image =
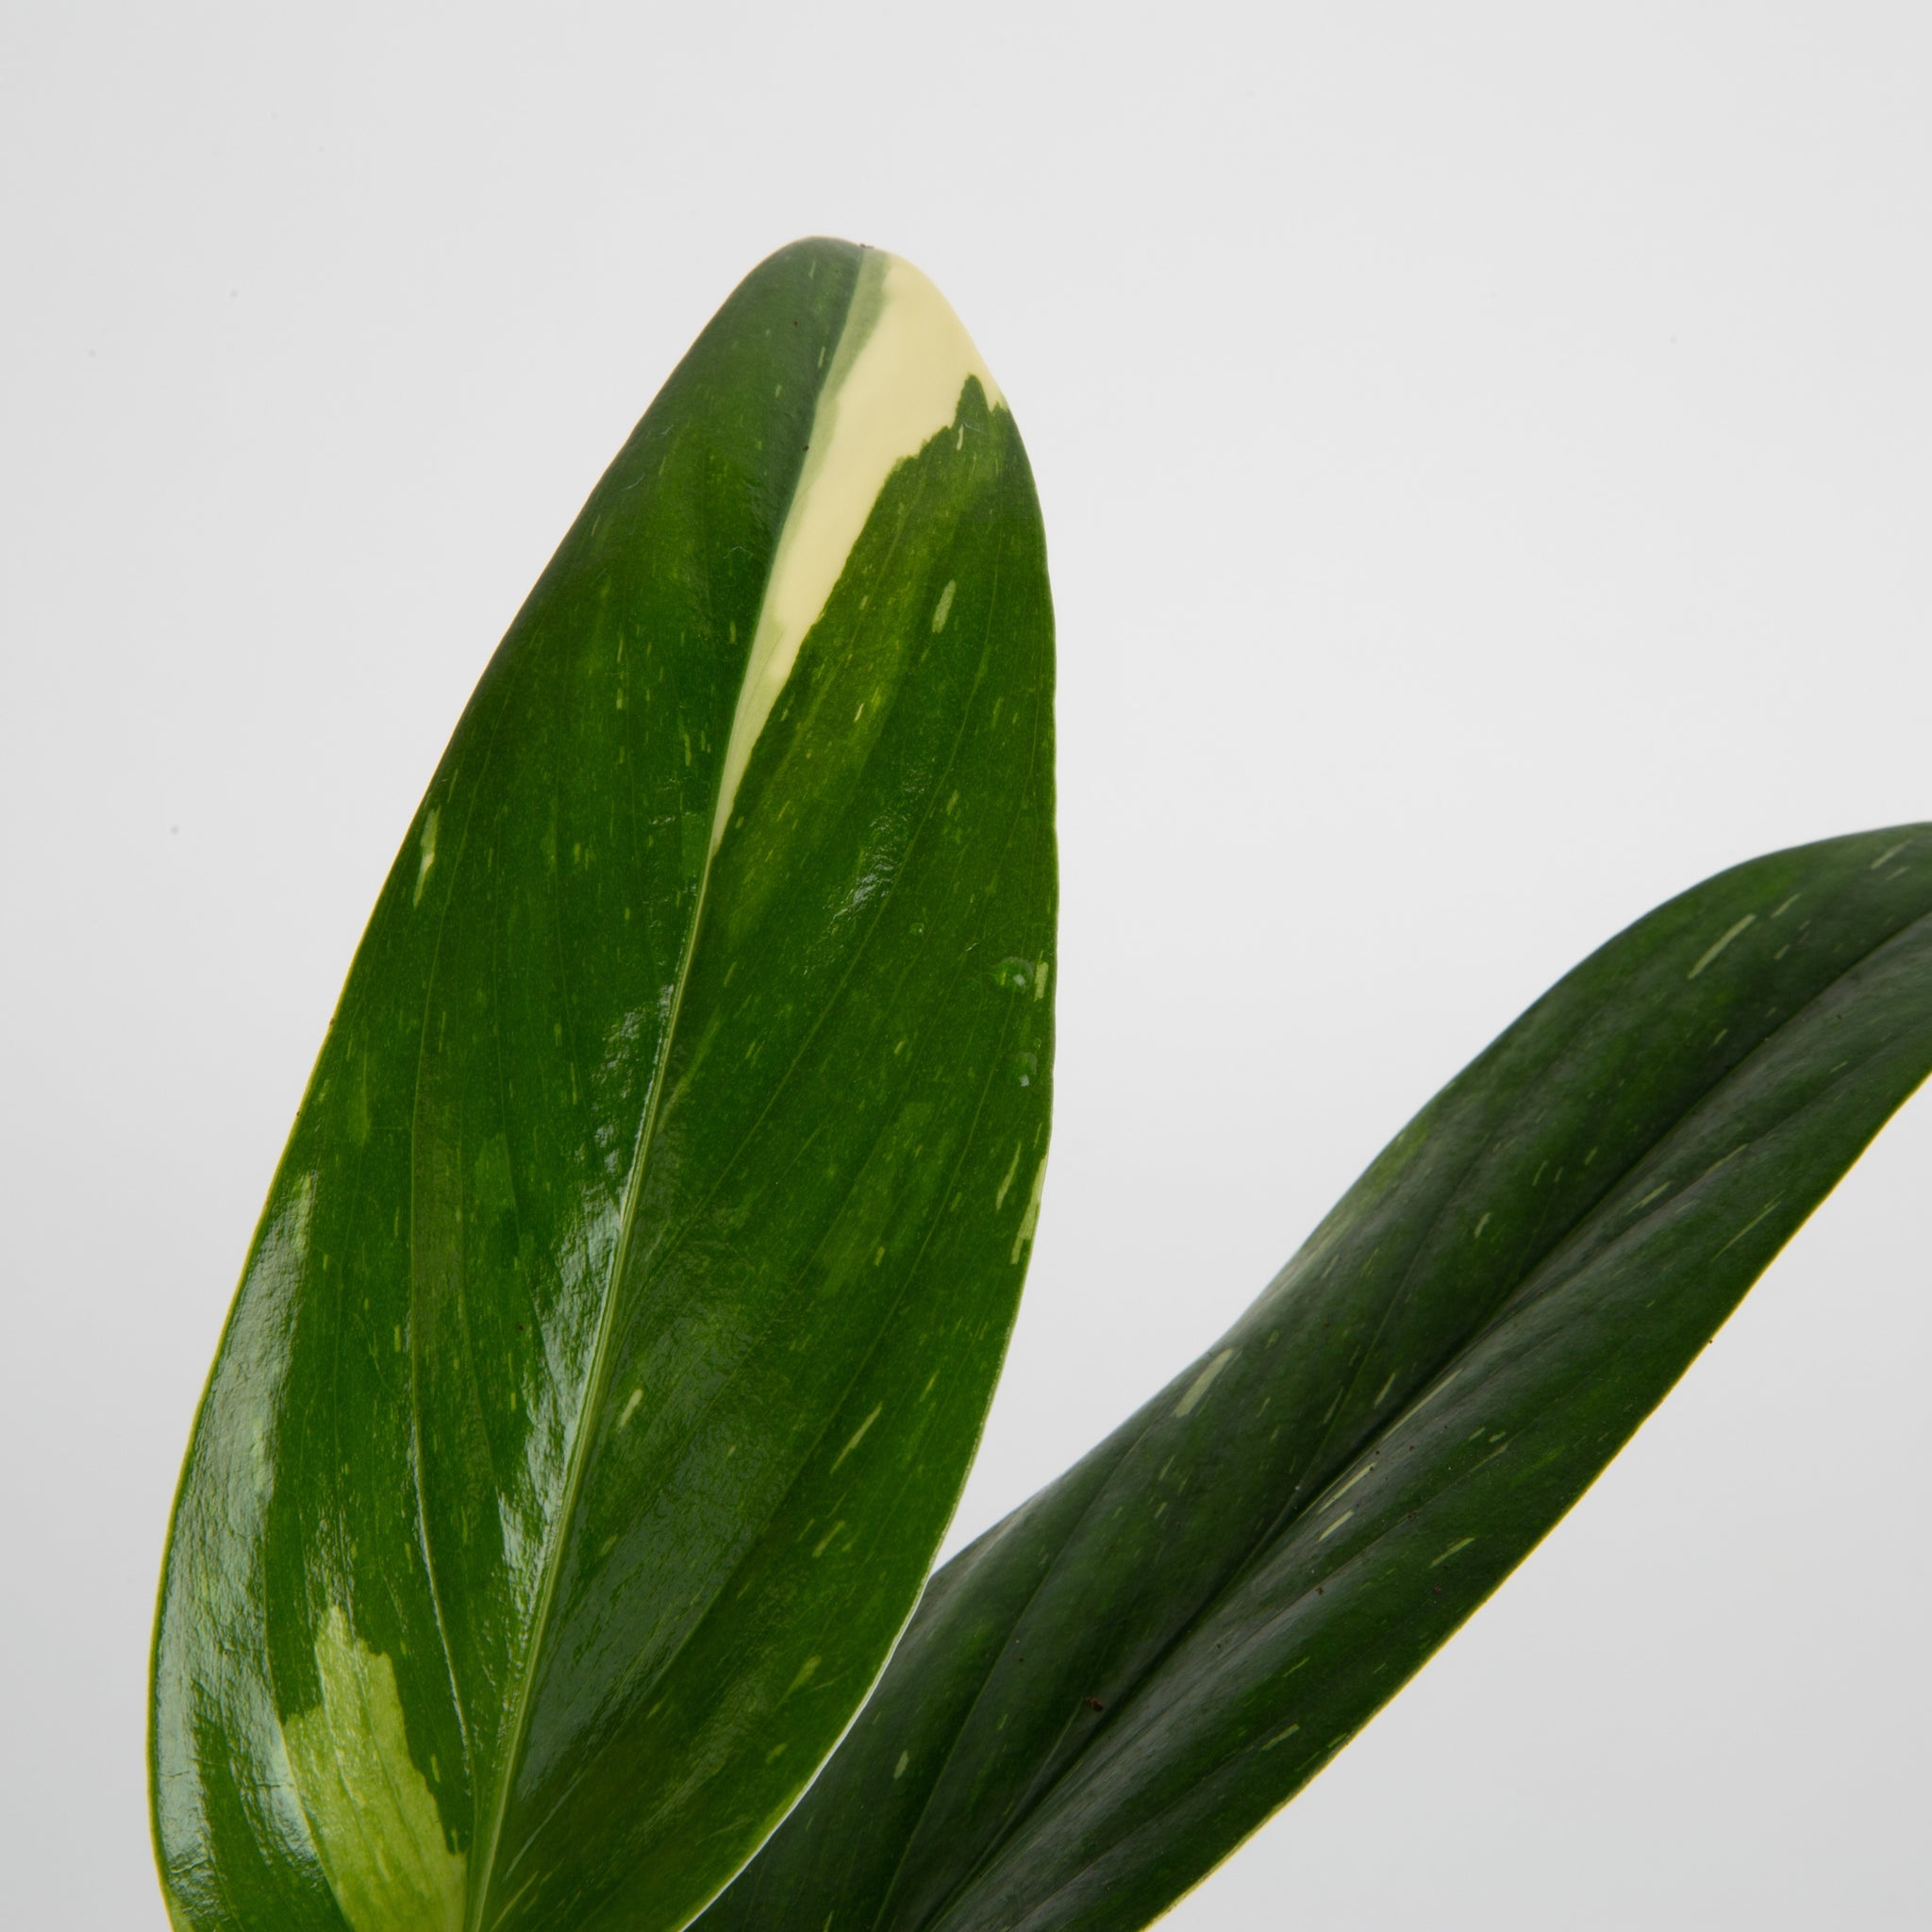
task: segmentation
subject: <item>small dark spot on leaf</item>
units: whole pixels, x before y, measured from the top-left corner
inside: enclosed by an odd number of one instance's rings
[[[1087,1707],[1097,1712],[1104,1710],[1104,1705],[1096,1698],[1090,1696],[1085,1699]]]

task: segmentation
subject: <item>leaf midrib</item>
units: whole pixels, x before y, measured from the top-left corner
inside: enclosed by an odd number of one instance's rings
[[[857,950],[841,972],[838,985],[825,1000],[806,1037],[782,1074],[757,1119],[761,1122],[777,1103],[779,1093],[805,1060],[811,1040],[816,1038],[833,1006],[858,971],[859,958],[871,943],[877,920],[872,921]],[[946,781],[957,767],[972,710],[972,697],[961,710],[941,776],[930,789],[926,804],[906,849],[907,858],[929,831],[939,812],[939,800],[947,789]],[[898,1627],[874,1671],[864,1696],[856,1704],[833,1748],[858,1720],[871,1694],[891,1661],[891,1657],[917,1612],[918,1598],[908,1607]],[[883,1344],[892,1316],[902,1304],[917,1270],[917,1257],[908,1270],[894,1301],[860,1364],[855,1370],[840,1398],[842,1403]],[[740,1571],[736,1567],[713,1593],[712,1603],[695,1622],[658,1671],[658,1681],[675,1666],[677,1658],[716,1607],[716,1601]],[[653,1266],[657,1266],[684,1241],[703,1211],[703,1202],[694,1207],[682,1224],[667,1237],[666,1244],[654,1256]],[[569,1792],[591,1774],[594,1758],[579,1769],[534,1827],[533,1831],[552,1818],[567,1799]],[[725,1175],[754,1137],[757,1124],[756,1121],[745,1131],[706,1199],[708,1203],[725,1185]],[[943,1205],[952,1191],[950,1185],[939,1191],[937,1205],[929,1220],[918,1252],[923,1256],[944,1211]],[[974,1114],[974,1124],[997,1076],[998,1054],[991,1055],[987,1073],[980,1088]],[[983,646],[974,675],[972,696],[975,699],[985,683],[987,652]],[[1023,810],[1016,809],[1007,824],[1007,840],[1001,852],[1009,851],[1013,836],[1025,818]],[[970,1127],[955,1162],[954,1178],[966,1158],[973,1137]],[[799,1467],[780,1504],[793,1493],[803,1476],[808,1455]],[[1029,775],[1038,760],[1039,735],[1037,728],[1029,751]],[[832,1426],[833,1410],[829,1410],[815,1441],[821,1443]],[[994,595],[991,608],[996,608],[1000,564],[997,555],[993,574]],[[1009,1012],[1002,1021],[1002,1040],[1013,1023]],[[783,1317],[774,1313],[762,1333],[768,1333]],[[808,1780],[792,1803],[800,1802],[812,1780]],[[748,1864],[758,1849],[756,1845],[745,1856],[743,1862]],[[727,1877],[711,1896],[716,1897],[731,1880]],[[831,1752],[826,1751],[820,1767],[830,1761]],[[956,964],[956,974],[963,971],[963,958]],[[959,1499],[956,1494],[953,1507],[956,1514]],[[991,630],[991,618],[989,614],[987,632]],[[696,1425],[683,1439],[688,1441]],[[943,1541],[943,1527],[939,1540]],[[947,1528],[953,1518],[949,1514]]]
[[[664,1097],[665,1074],[678,1025],[718,852],[715,845],[707,851],[674,982],[671,1003],[653,1064],[638,1141],[626,1175],[617,1235],[606,1275],[595,1337],[562,1491],[548,1530],[541,1581],[508,1734],[498,1765],[487,1838],[479,1834],[474,1842],[481,1855],[470,1872],[466,1932],[481,1932],[492,1887],[512,1783],[527,1735],[535,1685],[545,1649],[569,1525],[575,1513],[595,1422],[608,1385],[609,1347],[655,1133]],[[784,532],[794,510],[804,465],[802,451],[782,516],[778,520],[748,636],[755,638]],[[714,815],[725,763],[721,754],[710,805]],[[749,671],[749,658],[740,671],[740,690]],[[839,336],[842,338],[849,315],[840,320]]]
[[[708,891],[710,867],[708,859],[688,926],[669,1012],[653,1067],[636,1150],[627,1174],[618,1232],[601,1302],[589,1374],[574,1434],[565,1484],[548,1533],[541,1583],[515,1705],[513,1724],[500,1760],[487,1847],[472,1887],[471,1932],[479,1932],[493,1878],[513,1776],[526,1738],[534,1688],[545,1646],[570,1522],[575,1518],[591,1441],[608,1383],[609,1343],[636,1224],[638,1207],[663,1092],[663,1074],[676,1029]]]

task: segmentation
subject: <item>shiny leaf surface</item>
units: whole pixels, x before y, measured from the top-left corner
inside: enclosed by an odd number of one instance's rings
[[[362,941],[272,1190],[193,1433],[166,1558],[155,1648],[152,1764],[156,1838],[174,1921],[203,1932],[670,1932],[699,1910],[790,1806],[857,1709],[910,1611],[964,1477],[1012,1321],[1044,1173],[1052,1051],[1052,625],[1038,506],[1011,413],[932,285],[891,256],[814,241],[763,263],[708,326],[603,478],[487,669],[424,799]]]
[[[1755,1279],[1932,1066],[1932,826],[1915,826],[1800,848],[1738,867],[1671,902],[1613,940],[1535,1005],[1402,1132],[1237,1325],[1108,1441],[939,1573],[874,1699],[803,1804],[701,1923],[708,1932],[1126,1932],[1152,1920],[1313,1776],[1547,1533],[1676,1381]]]

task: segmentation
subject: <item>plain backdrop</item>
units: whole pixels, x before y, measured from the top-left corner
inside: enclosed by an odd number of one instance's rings
[[[143,1694],[152,1595],[179,1455],[258,1208],[376,887],[475,678],[581,500],[695,331],[763,253],[815,230],[891,246],[948,291],[1009,395],[1038,472],[1059,611],[1063,914],[1054,1160],[1027,1297],[955,1544],[1043,1482],[1215,1337],[1407,1115],[1562,970],[1659,899],[1763,849],[1932,814],[1932,13],[1920,4],[1024,4],[223,5],[9,0],[0,9],[0,1919],[21,1926],[160,1932],[143,1797]],[[1520,1574],[1314,1787],[1174,1913],[1174,1928],[1880,1928],[1928,1924],[1931,1103],[1907,1108],[1619,1461]]]

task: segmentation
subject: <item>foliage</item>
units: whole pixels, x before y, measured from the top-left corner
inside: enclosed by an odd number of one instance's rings
[[[1024,451],[999,389],[932,285],[891,256],[821,240],[786,248],[749,275],[692,347],[589,500],[476,687],[382,891],[276,1174],[189,1447],[156,1624],[151,1752],[156,1842],[173,1920],[208,1932],[1133,1932],[1302,1787],[1490,1593],[1596,1476],[1932,1061],[1932,827],[1835,840],[1737,867],[1641,920],[1560,982],[1406,1127],[1230,1333],[1083,1460],[925,1583],[997,1377],[1041,1200],[1053,1044],[1052,623],[1039,512]]]

